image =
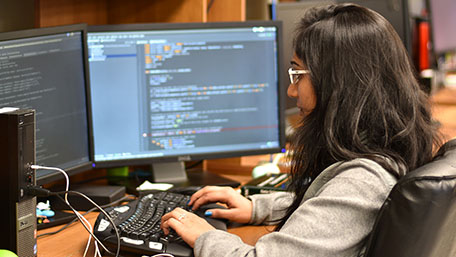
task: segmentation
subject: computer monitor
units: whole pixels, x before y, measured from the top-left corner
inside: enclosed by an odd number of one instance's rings
[[[281,152],[285,144],[283,119],[285,87],[279,82],[283,72],[281,68],[281,23],[269,21],[221,23],[149,24],[89,26],[88,41],[92,104],[94,154],[95,167],[108,167],[141,164],[152,164],[155,182],[185,182],[186,178],[183,162],[187,161]]]
[[[86,33],[86,25],[72,25],[65,26],[0,33],[0,107],[14,107],[36,109],[36,164],[41,165],[62,168],[70,174],[91,169],[91,158],[88,101],[88,87]],[[64,177],[59,172],[46,170],[36,171],[37,184],[44,184]]]
[[[433,44],[433,50],[438,54],[442,54],[446,52],[452,51],[456,51],[456,34],[454,30],[456,26],[456,1],[452,0],[428,0],[427,4],[429,9],[430,15],[431,29],[431,33]]]

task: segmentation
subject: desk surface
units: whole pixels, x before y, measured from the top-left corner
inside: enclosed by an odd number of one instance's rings
[[[440,123],[440,130],[447,141],[448,140],[456,137],[456,89],[450,88],[442,88],[431,97],[432,105],[432,110],[434,119]]]

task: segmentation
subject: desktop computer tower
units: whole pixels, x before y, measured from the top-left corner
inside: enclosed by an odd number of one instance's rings
[[[29,167],[35,163],[35,114],[34,110],[25,110],[6,108],[0,109],[0,202],[1,206],[0,215],[1,219],[0,226],[0,249],[6,249],[15,253],[19,256],[36,256],[36,197],[27,195],[26,190],[27,186],[35,185],[35,171]]]

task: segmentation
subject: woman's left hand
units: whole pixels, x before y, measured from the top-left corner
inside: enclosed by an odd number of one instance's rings
[[[169,234],[170,229],[172,229],[189,245],[193,248],[196,240],[202,234],[206,232],[212,230],[216,229],[206,221],[193,213],[186,211],[180,208],[177,208],[172,211],[166,214],[162,218],[161,223],[161,227],[166,235]]]

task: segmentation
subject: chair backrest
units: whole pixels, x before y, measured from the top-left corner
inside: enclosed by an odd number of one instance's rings
[[[453,139],[442,146],[440,150],[441,156],[429,163],[411,172],[399,180],[392,190],[380,211],[367,244],[365,257],[456,257],[456,140]]]

